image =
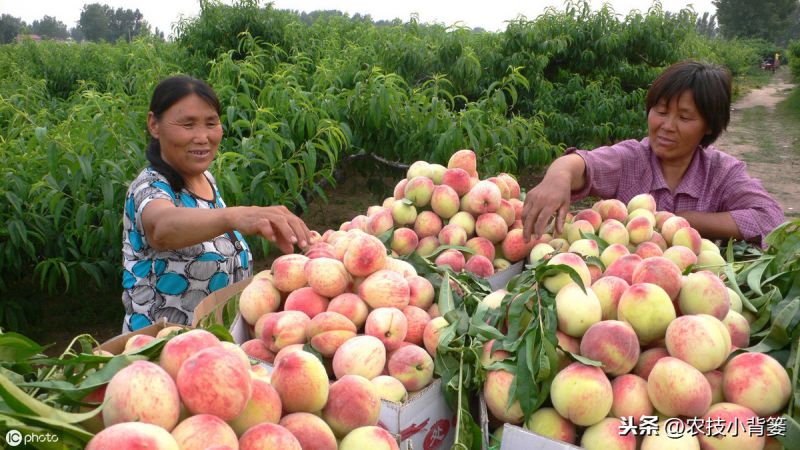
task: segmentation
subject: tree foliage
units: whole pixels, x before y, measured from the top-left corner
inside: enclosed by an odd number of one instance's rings
[[[13,42],[17,35],[22,33],[27,27],[24,21],[17,17],[12,16],[8,14],[3,14],[0,17],[0,44],[7,44]]]
[[[63,40],[69,37],[70,35],[65,24],[54,17],[46,15],[40,20],[34,20],[31,27],[32,33],[39,35],[43,38],[56,39]]]
[[[723,35],[727,38],[762,38],[774,42],[785,43],[785,33],[791,24],[793,14],[800,4],[797,0],[764,0],[757,2],[746,0],[714,0],[713,4],[717,7],[717,18]]]
[[[151,34],[149,24],[143,20],[143,16],[138,9],[134,10],[118,8],[115,10],[105,4],[94,3],[85,5],[80,16],[78,29],[85,39],[95,42],[103,41],[114,42],[121,38],[130,43],[134,37]]]

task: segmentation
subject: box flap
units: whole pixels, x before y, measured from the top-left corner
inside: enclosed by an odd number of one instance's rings
[[[517,426],[506,423],[504,426],[500,450],[581,450],[582,448],[564,442],[553,440]]]
[[[523,271],[526,260],[522,260],[513,264],[506,269],[494,274],[487,279],[489,282],[493,290],[497,290],[506,287],[508,283],[514,276],[519,274]]]
[[[247,285],[249,285],[253,277],[249,277],[240,281],[213,292],[205,298],[195,307],[193,320],[191,327],[195,329],[202,319],[214,314],[216,323],[223,323],[222,316],[223,306],[232,298],[243,291]]]
[[[161,320],[148,326],[132,332],[119,335],[108,340],[101,344],[96,350],[100,350],[107,351],[115,355],[119,355],[123,352],[126,342],[133,336],[142,334],[151,336],[155,336],[158,332],[167,327],[174,326],[189,329],[184,325],[175,324],[166,321],[166,318],[161,318]]]

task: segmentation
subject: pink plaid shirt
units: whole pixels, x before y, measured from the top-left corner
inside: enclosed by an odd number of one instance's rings
[[[658,210],[676,212],[689,210],[704,212],[730,212],[744,239],[758,238],[762,239],[785,220],[781,206],[765,191],[758,179],[752,178],[747,174],[745,163],[712,147],[698,148],[681,182],[674,193],[669,188],[662,174],[659,160],[650,148],[648,137],[640,141],[628,140],[589,151],[570,148],[565,154],[575,153],[581,156],[586,164],[586,185],[581,191],[572,193],[573,201],[592,195],[602,198],[615,198],[626,203],[637,194],[650,193],[655,198]]]

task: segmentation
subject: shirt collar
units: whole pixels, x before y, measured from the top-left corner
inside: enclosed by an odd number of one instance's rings
[[[697,199],[701,197],[702,186],[694,181],[706,177],[703,173],[703,164],[704,148],[698,145],[695,151],[691,161],[682,179],[673,195],[684,194]],[[649,145],[649,138],[645,137],[641,142],[649,151],[651,165],[653,168],[653,179],[651,189],[655,191],[663,189],[671,191],[665,180],[661,168],[661,164],[657,157]]]

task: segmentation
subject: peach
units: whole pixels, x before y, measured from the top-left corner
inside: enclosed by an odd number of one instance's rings
[[[453,249],[446,249],[434,259],[435,264],[439,267],[449,266],[451,270],[457,273],[463,271],[465,263],[464,255],[459,250]]]
[[[637,439],[635,434],[631,433],[624,433],[624,428],[621,420],[617,418],[606,418],[588,428],[582,433],[581,444],[582,448],[589,450],[605,450],[609,449],[630,450],[636,450],[637,446]]]
[[[667,416],[679,416],[698,417],[704,415],[711,404],[712,392],[708,381],[698,369],[677,358],[668,356],[658,360],[652,369],[647,380],[648,395],[655,409]]]
[[[526,243],[523,237],[523,231],[520,227],[509,231],[508,233],[501,243],[502,252],[506,259],[516,262],[521,260],[528,256],[533,247],[532,242]]]
[[[692,250],[695,254],[699,254],[701,250],[701,237],[698,231],[691,227],[685,227],[677,230],[673,235],[671,245],[674,246],[684,246]]]
[[[571,253],[559,253],[548,260],[547,266],[562,265],[567,265],[577,272],[584,286],[588,287],[591,283],[591,276],[588,268],[585,262],[579,255]],[[543,279],[543,286],[552,293],[557,293],[566,285],[574,282],[568,273],[563,272]]]
[[[304,412],[298,412],[289,414],[281,418],[279,425],[285,428],[292,433],[299,443],[303,450],[337,450],[337,443],[335,435],[327,423],[322,419],[316,415]]]
[[[166,326],[157,332],[155,338],[157,339],[169,336],[173,334],[180,334],[185,328],[181,326]]]
[[[454,190],[459,198],[465,195],[470,189],[471,185],[470,176],[468,172],[460,168],[448,168],[443,174],[442,181],[442,185],[448,186]]]
[[[494,309],[498,308],[501,304],[503,299],[507,293],[507,291],[501,288],[490,293],[485,296],[480,302],[484,304],[490,309]]]
[[[643,217],[647,219],[650,225],[650,228],[654,228],[656,223],[655,215],[650,210],[639,208],[634,210],[630,211],[627,217],[626,223],[630,223],[634,219],[638,217]]]
[[[392,271],[400,274],[405,278],[410,276],[417,275],[416,268],[408,262],[404,260],[396,258],[393,256],[387,256],[386,263],[384,269]]]
[[[494,417],[503,422],[518,424],[522,423],[523,419],[523,413],[518,400],[510,404],[510,390],[514,381],[515,375],[505,370],[500,369],[487,371],[483,392],[484,398],[488,409]]]
[[[226,445],[234,448],[238,448],[238,439],[236,434],[226,422],[215,416],[208,414],[201,414],[188,417],[182,421],[173,429],[171,433],[181,450],[203,450],[209,447],[217,445]]]
[[[432,236],[420,239],[417,245],[416,252],[419,256],[427,257],[434,253],[438,249],[440,245],[437,237]]]
[[[635,331],[639,339],[640,344],[647,345],[664,337],[667,327],[676,317],[675,309],[667,293],[660,287],[654,284],[646,283],[633,284],[624,292],[619,301],[617,313],[618,319],[629,323]]]
[[[352,239],[347,247],[342,259],[345,269],[352,275],[358,277],[364,277],[369,275],[384,267],[386,260],[386,249],[384,245],[377,237],[369,235],[363,234]]]
[[[647,381],[638,375],[632,374],[625,374],[615,378],[611,381],[613,396],[613,401],[611,411],[611,415],[618,418],[625,417],[632,417],[633,423],[639,425],[641,416],[648,416],[653,414],[653,406],[649,398],[647,388]]]
[[[660,232],[665,240],[668,244],[673,245],[673,239],[674,235],[679,229],[691,227],[688,221],[684,218],[680,216],[673,216],[666,219],[663,223],[660,228]]]
[[[656,220],[656,229],[661,231],[666,220],[670,218],[675,216],[675,214],[671,212],[667,211],[657,211],[653,214]]]
[[[309,287],[320,296],[330,298],[334,297],[345,292],[350,284],[350,277],[347,270],[342,262],[336,259],[324,257],[308,260],[304,270]],[[293,294],[298,291],[289,294],[288,303]],[[327,308],[327,302],[323,302]],[[312,318],[313,314],[307,314]]]
[[[496,185],[497,185],[501,192],[501,198],[506,200],[510,198],[510,190],[508,186],[505,181],[497,177],[490,177],[486,179]]]
[[[765,437],[763,433],[749,433],[748,423],[755,423],[758,414],[746,406],[726,402],[722,402],[711,406],[702,418],[703,423],[715,424],[704,429],[712,433],[700,433],[698,437],[702,448],[712,450],[755,450],[764,448],[765,442]]]
[[[393,307],[401,309],[408,305],[410,294],[410,290],[409,285],[405,278],[400,274],[391,270],[381,269],[365,278],[358,288],[358,294],[367,304],[370,308],[389,307]]]
[[[213,414],[224,420],[230,420],[238,416],[244,409],[252,392],[252,379],[249,366],[233,353],[221,347],[212,347],[200,351],[187,359],[181,366],[176,379],[176,383],[181,400],[191,414]]]
[[[342,344],[337,350],[334,355],[332,363],[335,376],[338,379],[346,375],[359,375],[368,379],[371,379],[381,374],[386,362],[386,350],[382,342],[377,337],[366,335],[361,335],[350,339]]]
[[[239,299],[239,310],[247,323],[251,324],[255,324],[259,317],[269,312],[274,312],[280,307],[281,301],[281,295],[271,278],[262,277],[260,278],[254,278],[244,289],[241,293]]]
[[[614,244],[616,243],[627,246],[629,243],[629,232],[623,223],[615,219],[607,219],[602,223],[598,232],[598,236],[609,244]]]
[[[437,236],[438,242],[442,245],[451,245],[464,246],[468,240],[468,235],[464,228],[451,222],[444,226]]]
[[[629,237],[629,242],[633,244],[637,245],[650,240],[654,232],[653,225],[651,222],[649,217],[641,216],[636,216],[626,223],[626,227]]]
[[[408,328],[408,323],[406,318],[402,311],[396,308],[390,307],[380,307],[371,311],[368,316],[365,325],[365,334],[378,338],[387,349],[391,349],[404,340],[406,336]]]
[[[305,345],[306,344],[301,343],[288,345],[280,350],[275,356],[273,363],[273,367],[279,363],[281,359],[290,353],[303,350]]]
[[[621,244],[611,244],[603,250],[600,254],[600,261],[602,261],[604,266],[608,267],[621,256],[624,256],[630,254],[630,252],[627,247]]]
[[[368,216],[366,227],[367,233],[374,236],[378,236],[392,229],[394,225],[394,223],[391,210],[380,207],[376,207],[378,208],[373,214]]]
[[[483,344],[482,351],[480,357],[480,362],[482,366],[487,367],[496,362],[501,361],[505,359],[510,356],[509,352],[498,348],[497,350],[491,351],[495,343],[495,339],[491,339]]]
[[[685,361],[702,372],[719,368],[725,361],[730,353],[731,343],[729,332],[723,323],[714,317],[706,314],[698,314],[694,315],[685,315],[677,318],[670,323],[667,329],[665,339],[667,349],[670,355]]]
[[[426,310],[416,306],[410,305],[401,310],[404,316],[405,316],[408,324],[406,336],[404,340],[417,345],[423,345],[423,337],[424,329],[431,318]]]
[[[346,435],[341,441],[339,446],[339,450],[362,450],[366,449],[375,450],[400,450],[397,442],[391,434],[383,428],[376,426],[366,426],[355,429]]]
[[[580,346],[580,354],[591,359],[601,362],[603,371],[612,376],[622,375],[632,370],[636,364],[640,353],[639,344],[636,334],[632,327],[627,323],[615,320],[605,320],[596,323],[589,327],[583,335]]]
[[[153,336],[142,334],[131,336],[128,340],[127,340],[124,347],[123,354],[129,354],[134,353],[148,344],[155,340],[155,337]]]
[[[577,220],[570,225],[566,233],[567,240],[570,244],[580,239],[584,239],[584,235],[595,234],[595,229],[592,223],[586,220]]]
[[[337,258],[336,254],[336,250],[334,246],[328,243],[324,242],[318,242],[320,243],[313,244],[306,249],[303,254],[310,259],[313,259],[321,257],[333,258]]]
[[[655,231],[654,231],[652,235],[652,236],[648,242],[650,242],[656,244],[662,252],[666,250],[668,247],[668,245],[661,234],[659,232]]]
[[[431,163],[428,167],[428,172],[427,176],[433,181],[435,185],[440,185],[442,184],[444,172],[448,169],[441,164]]]
[[[557,292],[555,299],[556,310],[558,321],[558,329],[568,335],[575,337],[581,337],[594,324],[601,321],[602,315],[602,307],[599,300],[593,291],[589,287],[585,288],[585,293],[576,283],[571,283],[566,285]]]
[[[726,400],[749,408],[760,416],[765,416],[780,412],[786,405],[792,392],[792,386],[786,370],[777,360],[763,353],[741,353],[728,361],[723,371],[723,392]]]
[[[273,370],[271,377],[271,383],[275,390],[280,396],[283,412],[314,412],[320,410],[328,402],[329,393],[328,378],[325,368],[320,360],[312,354],[304,351],[296,351],[283,356]]]
[[[435,356],[441,332],[441,329],[449,325],[447,321],[443,316],[435,317],[431,314],[432,318],[425,327],[423,334],[423,342],[426,349],[431,356]]]
[[[502,199],[495,213],[503,218],[506,224],[509,228],[509,230],[514,228],[514,224],[517,222],[516,216],[516,212],[510,200]]]
[[[663,357],[670,356],[669,353],[665,347],[654,347],[641,352],[636,365],[633,370],[633,373],[642,378],[647,380],[652,369],[656,362]]]
[[[322,417],[336,436],[341,437],[345,436],[351,431],[359,427],[377,425],[381,403],[380,396],[371,382],[362,376],[354,375],[346,375],[331,384],[328,401],[322,411]]]
[[[412,225],[415,221],[417,216],[417,212],[416,208],[410,200],[404,199],[403,200],[395,201],[392,205],[392,216],[395,226]]]
[[[497,175],[497,178],[501,180],[505,183],[509,190],[509,197],[513,199],[518,199],[520,195],[521,189],[519,184],[517,180],[511,175],[507,173],[502,172]]]
[[[107,385],[105,393],[105,406],[102,412],[103,423],[107,427],[124,422],[137,421],[157,425],[169,431],[177,424],[180,410],[180,399],[178,390],[171,376],[160,366],[151,362],[139,360],[132,363],[115,374]]]
[[[406,180],[410,180],[416,177],[420,176],[427,177],[430,173],[430,162],[419,160],[412,163],[408,168],[407,173]]]
[[[301,312],[310,319],[327,309],[329,301],[328,297],[322,295],[310,286],[306,286],[289,293],[284,303],[284,310],[277,314],[290,311]],[[319,258],[308,261],[310,262],[321,260],[339,261],[326,258]],[[346,274],[343,275],[346,279]]]
[[[310,319],[304,312],[288,310],[282,311],[269,315],[264,323],[262,331],[262,339],[265,343],[270,351],[277,352],[284,347],[291,344],[305,343],[306,339],[305,332],[306,327]],[[313,291],[308,291],[315,295]]]
[[[666,420],[659,421],[659,427],[657,432],[651,434],[647,434],[642,440],[640,450],[701,450],[700,443],[696,435],[696,431],[690,427],[685,427],[681,430],[676,430],[672,426],[670,431],[667,429]]]
[[[568,335],[556,329],[556,335],[558,343],[557,354],[559,358],[559,370],[561,370],[573,362],[573,359],[564,352],[568,352],[576,355],[580,355],[580,339]]]
[[[262,423],[251,428],[240,437],[239,446],[239,450],[270,450],[274,449],[289,450],[303,450],[299,442],[291,432],[285,428],[277,424],[269,423]]]
[[[659,256],[663,256],[663,251],[658,244],[648,241],[638,244],[636,247],[634,253],[638,255],[643,259],[646,259]]]
[[[500,257],[496,257],[492,262],[493,268],[494,266],[494,271],[495,273],[503,271],[507,269],[511,266],[511,262],[506,259]]]
[[[388,370],[390,375],[399,380],[403,384],[407,391],[412,392],[420,390],[429,385],[433,378],[434,363],[432,357],[421,347],[414,345],[408,345],[394,352],[389,359],[388,364]]]
[[[435,292],[432,283],[427,279],[418,275],[413,275],[405,277],[409,287],[409,305],[425,309],[429,308],[433,302]]]
[[[273,275],[273,284],[279,291],[287,293],[308,285],[304,269],[306,262],[310,260],[308,257],[300,254],[289,254],[280,256],[274,260],[271,266],[271,272]]]
[[[550,396],[553,406],[561,416],[580,426],[590,426],[599,422],[609,414],[613,401],[613,393],[611,384],[606,376],[599,367],[589,366],[576,362],[571,364],[557,374],[551,384]]]
[[[571,253],[575,253],[581,255],[585,257],[600,257],[600,253],[599,248],[597,242],[591,239],[580,239],[573,241],[568,250]]]
[[[349,319],[343,315],[336,312],[327,311],[319,314],[309,321],[306,327],[306,337],[310,345],[324,357],[333,357],[334,353],[342,343],[356,335],[357,329],[354,323]]]
[[[420,208],[426,206],[430,203],[434,188],[434,184],[432,180],[426,176],[417,176],[408,180],[404,188],[404,198],[409,200],[413,203],[415,207]]]
[[[469,149],[461,149],[451,155],[448,161],[447,168],[460,168],[469,173],[470,177],[477,177],[478,175],[476,168],[477,164],[477,158],[475,152]]]
[[[626,281],[621,278],[614,276],[604,276],[592,283],[591,288],[600,302],[602,311],[602,320],[616,320],[619,300],[629,285]]]
[[[628,212],[626,204],[616,199],[607,199],[598,202],[596,210],[599,212],[603,221],[610,219],[616,220],[623,223],[627,218]]]
[[[218,338],[210,332],[200,329],[193,329],[172,338],[166,342],[159,357],[159,364],[174,380],[176,377],[181,365],[187,358],[203,349],[211,347],[220,346],[221,344]]]
[[[728,330],[730,335],[732,345],[738,348],[745,348],[749,346],[750,334],[750,325],[744,316],[731,309],[723,320],[722,322]]]
[[[103,450],[107,449],[132,450],[145,448],[156,450],[179,450],[178,444],[169,432],[163,428],[149,423],[141,422],[124,422],[112,425],[96,434],[87,444],[86,450]]]
[[[555,249],[547,243],[540,243],[533,246],[528,256],[528,262],[531,263],[544,259],[549,255],[555,252]]]
[[[576,430],[574,425],[568,420],[560,416],[553,407],[543,407],[536,410],[524,424],[525,428],[541,436],[571,444],[576,443]]]
[[[634,271],[632,279],[632,284],[641,283],[651,283],[660,286],[669,296],[671,300],[676,300],[681,289],[682,277],[679,267],[669,259],[662,257],[656,256],[643,259]]]
[[[408,395],[404,385],[400,380],[388,375],[381,375],[370,380],[381,399],[397,403],[401,403],[405,401]]]
[[[249,429],[258,424],[263,423],[278,423],[281,417],[282,411],[282,403],[279,394],[273,387],[268,380],[261,378],[253,378],[252,383],[252,393],[241,413],[236,417],[228,422],[236,434],[240,436]]]
[[[637,209],[644,209],[654,213],[656,212],[656,202],[654,198],[651,194],[647,193],[642,193],[644,194],[639,194],[631,198],[628,202],[626,206],[628,213]]]
[[[358,215],[351,220],[348,226],[346,231],[354,230],[358,230],[367,233],[367,226],[368,216],[361,214],[363,215]]]
[[[683,314],[709,314],[721,320],[725,318],[730,308],[730,301],[728,291],[721,279],[712,272],[704,270],[692,273],[683,278],[681,289],[678,299],[680,308]]]
[[[455,215],[459,211],[460,203],[460,198],[456,191],[448,185],[442,184],[434,188],[430,203],[433,212],[443,219],[448,219]]]
[[[417,247],[419,242],[419,238],[413,229],[400,227],[394,230],[390,246],[393,251],[400,255],[407,255],[413,252]]]
[[[595,234],[598,231],[603,220],[599,212],[592,209],[584,209],[575,214],[574,219],[576,221],[583,220],[589,222],[592,226]]]
[[[607,267],[604,276],[616,276],[623,279],[629,284],[633,284],[633,274],[635,273],[636,269],[642,261],[642,259],[639,255],[633,254],[627,254],[619,257]]]
[[[422,211],[418,213],[417,218],[414,223],[414,230],[420,239],[429,236],[438,236],[443,226],[442,220],[434,211]]]
[[[475,255],[465,262],[463,269],[466,271],[476,275],[477,277],[487,278],[495,273],[493,262],[483,255]]]
[[[711,405],[725,401],[724,400],[724,396],[722,384],[723,380],[723,373],[719,370],[712,370],[703,373],[704,376],[708,381],[712,391],[712,398]]]
[[[468,212],[464,211],[460,211],[448,220],[448,225],[454,225],[462,228],[465,232],[468,238],[473,237],[475,230],[475,219],[473,215]]]
[[[494,244],[486,238],[482,237],[473,237],[466,242],[465,246],[471,249],[475,252],[467,256],[467,260],[477,255],[481,255],[489,259],[490,261],[494,259],[496,253]]]
[[[710,250],[701,250],[697,256],[696,270],[708,270],[718,275],[722,274],[725,270],[727,263],[723,257],[717,252]]]
[[[474,215],[479,216],[485,213],[494,213],[498,208],[502,199],[502,194],[499,187],[490,181],[486,180],[480,180],[461,198],[461,209]]]
[[[356,294],[346,292],[337,296],[330,300],[327,309],[328,312],[333,312],[341,314],[347,318],[359,329],[365,323],[368,312],[368,307],[364,301]]]
[[[547,243],[554,248],[558,252],[562,253],[567,251],[569,247],[569,243],[566,239],[560,238],[554,238]]]
[[[667,258],[677,265],[682,274],[688,267],[697,263],[697,256],[689,248],[681,246],[674,246],[666,249],[663,253],[663,257]]]

